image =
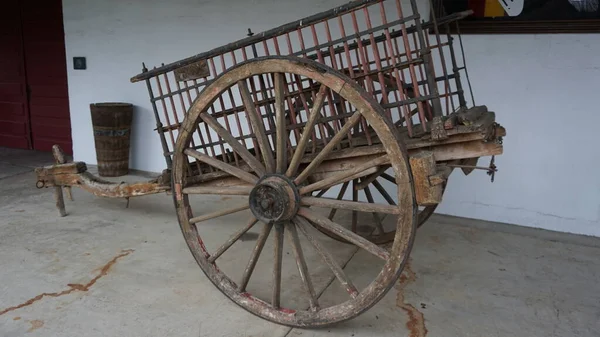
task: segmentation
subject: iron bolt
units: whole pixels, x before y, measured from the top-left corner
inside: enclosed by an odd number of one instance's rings
[[[266,210],[266,209],[270,208],[270,207],[272,204],[272,200],[270,199],[265,199],[261,200],[261,207]]]

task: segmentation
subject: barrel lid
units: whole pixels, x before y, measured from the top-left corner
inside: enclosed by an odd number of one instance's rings
[[[89,104],[92,106],[101,107],[110,107],[108,106],[117,107],[129,107],[133,105],[131,103],[117,102],[102,102],[100,103],[93,103]]]

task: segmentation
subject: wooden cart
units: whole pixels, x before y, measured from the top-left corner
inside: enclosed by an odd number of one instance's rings
[[[38,185],[56,187],[60,202],[61,187],[79,185],[100,196],[127,197],[171,190],[182,233],[199,266],[218,289],[243,308],[267,320],[290,326],[317,327],[353,318],[377,303],[396,282],[409,256],[417,227],[424,223],[442,199],[448,177],[456,167],[468,174],[474,169],[485,169],[492,177],[496,170],[492,157],[501,154],[505,129],[495,122],[495,114],[482,105],[475,105],[471,92],[468,104],[462,80],[468,77],[462,47],[453,36],[439,33],[471,12],[437,17],[417,12],[416,0],[410,0],[410,8],[403,8],[400,0],[360,0],[257,34],[197,55],[138,74],[131,81],[146,83],[168,169],[159,180],[134,184],[111,184],[86,173],[84,163],[64,164],[38,169]],[[351,279],[327,243],[334,238],[376,257],[381,265],[374,275],[362,275],[360,285]],[[305,257],[308,251],[318,256],[348,295],[341,303],[321,303]],[[289,241],[302,295],[290,300],[282,299],[282,283],[284,232]],[[237,212],[248,212],[245,224],[224,220],[236,232],[221,243],[207,238],[205,227]],[[260,255],[271,258],[269,281],[253,292],[248,287]],[[199,195],[216,195],[234,199],[211,213],[196,210],[203,204],[193,200]],[[247,267],[234,277],[224,265],[223,255],[234,248],[238,249],[235,259],[246,259]],[[252,227],[260,229],[255,244],[239,243]],[[273,255],[262,252],[271,232],[273,237]],[[489,167],[476,166],[478,157],[492,156]]]

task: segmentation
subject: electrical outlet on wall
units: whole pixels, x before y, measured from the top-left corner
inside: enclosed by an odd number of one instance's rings
[[[86,58],[84,57],[73,57],[73,65],[74,69],[79,70],[85,70],[86,68]]]

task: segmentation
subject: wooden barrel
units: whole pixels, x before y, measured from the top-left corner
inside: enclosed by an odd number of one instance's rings
[[[129,170],[130,134],[133,108],[132,104],[124,103],[110,103],[96,103],[90,104],[90,106],[98,168],[98,172],[100,176],[116,177],[128,174]]]

